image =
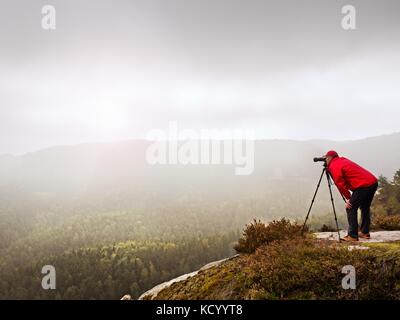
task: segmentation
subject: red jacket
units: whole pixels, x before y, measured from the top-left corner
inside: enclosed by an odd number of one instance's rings
[[[343,157],[334,157],[329,164],[328,169],[337,187],[340,192],[346,199],[350,199],[351,195],[349,191],[353,191],[358,188],[369,187],[377,182],[377,178],[371,173],[357,164]]]

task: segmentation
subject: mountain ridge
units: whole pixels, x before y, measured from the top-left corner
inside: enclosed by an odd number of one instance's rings
[[[400,161],[400,133],[379,136],[358,140],[344,142],[321,140],[300,141],[290,140],[255,140],[255,147],[254,172],[247,176],[234,176],[234,165],[198,165],[190,164],[186,166],[162,165],[151,165],[146,162],[146,150],[151,142],[144,140],[133,140],[108,143],[83,144],[68,146],[58,146],[45,149],[19,156],[0,155],[0,186],[4,181],[9,185],[19,185],[42,192],[56,190],[65,185],[67,189],[89,188],[110,183],[126,184],[131,188],[133,179],[145,187],[149,182],[161,184],[170,178],[170,183],[191,181],[195,185],[210,179],[225,179],[231,184],[249,183],[250,185],[259,182],[257,177],[264,177],[266,181],[271,179],[286,180],[300,178],[308,179],[315,176],[315,166],[312,162],[313,156],[320,156],[329,149],[336,149],[339,153],[359,163],[377,175],[383,175],[391,177],[398,168]]]
[[[5,157],[10,157],[15,158],[44,151],[48,151],[53,150],[59,148],[71,148],[85,146],[95,145],[99,146],[103,145],[120,144],[134,142],[138,141],[141,142],[149,142],[149,140],[142,138],[136,139],[129,139],[110,141],[100,141],[86,142],[66,144],[54,145],[45,147],[30,151],[22,152],[17,154],[13,153],[0,153],[0,158]],[[252,139],[255,141],[271,141],[294,142],[324,142],[337,143],[354,142],[373,139],[385,137],[400,136],[400,132],[393,132],[379,135],[369,136],[361,138],[351,139],[338,140],[334,139],[303,139],[298,140],[296,139],[266,138]]]

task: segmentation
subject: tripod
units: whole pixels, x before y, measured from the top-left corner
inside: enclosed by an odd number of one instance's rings
[[[335,219],[339,242],[340,242],[340,235],[338,223],[335,206],[333,198],[332,190],[331,185],[331,178],[329,173],[326,167],[326,163],[325,161],[324,166],[321,175],[318,182],[317,187],[314,193],[306,218],[302,227],[302,233],[303,233],[310,213],[316,197],[319,188],[323,177],[325,175],[327,179],[330,195],[334,216]],[[342,197],[343,199],[343,194]]]

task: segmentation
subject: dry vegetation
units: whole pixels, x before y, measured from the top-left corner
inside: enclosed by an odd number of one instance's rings
[[[309,234],[302,236],[300,232],[300,226],[284,219],[265,225],[259,221],[255,221],[247,226],[236,248],[242,255],[217,267],[200,272],[197,276],[176,284],[160,292],[156,299],[400,299],[400,246],[397,242],[386,246],[370,246],[369,250],[348,250],[347,246],[338,244],[334,242],[318,241]],[[341,271],[344,265],[351,265],[355,267],[357,274],[357,290],[343,290],[341,282],[344,275]]]

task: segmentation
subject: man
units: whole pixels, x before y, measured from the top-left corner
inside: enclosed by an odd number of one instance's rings
[[[339,157],[336,151],[328,151],[325,156],[328,170],[339,191],[344,197],[346,201],[346,209],[349,228],[348,229],[348,235],[340,240],[347,241],[358,241],[359,238],[370,239],[369,229],[370,227],[370,206],[378,186],[377,178],[371,173],[357,164],[343,157]],[[359,207],[361,210],[361,218],[360,233],[358,229],[358,219],[357,215]]]

